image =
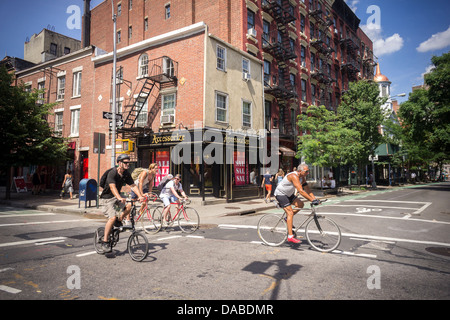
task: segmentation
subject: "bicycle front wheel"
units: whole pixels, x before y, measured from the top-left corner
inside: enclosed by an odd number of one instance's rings
[[[264,215],[259,221],[257,227],[257,231],[260,238],[266,245],[273,246],[279,246],[285,242],[287,238],[287,225],[284,219],[283,220],[284,215],[282,214],[273,213]]]
[[[130,255],[133,261],[135,261],[139,262],[143,260],[147,257],[148,253],[148,240],[142,233],[138,232],[134,232],[129,238],[127,244],[127,248]]]
[[[189,207],[185,207],[179,214],[178,223],[179,226],[182,231],[183,232],[188,233],[192,233],[196,231],[199,227],[200,222],[200,218],[197,212],[194,208]]]
[[[152,234],[156,233],[160,230],[161,226],[161,225],[158,220],[153,219],[153,218],[148,207],[146,207],[141,214],[139,220],[140,225],[144,231],[144,232],[148,234]]]
[[[102,254],[106,253],[103,251],[102,245],[104,236],[105,228],[103,227],[101,227],[97,229],[94,234],[94,246],[95,250],[98,254]]]
[[[341,232],[339,226],[332,220],[326,217],[321,216],[317,216],[308,222],[305,228],[306,237],[310,245],[315,249],[321,252],[331,252],[339,246],[341,239]]]

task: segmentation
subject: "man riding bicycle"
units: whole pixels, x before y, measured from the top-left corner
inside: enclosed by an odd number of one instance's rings
[[[167,217],[171,207],[171,203],[178,203],[177,210],[178,210],[180,205],[178,200],[184,199],[178,195],[178,191],[186,200],[187,196],[182,188],[181,181],[181,174],[176,174],[174,178],[167,183],[162,190],[160,194],[160,197],[164,204],[164,208],[162,216],[163,216],[163,221],[168,221]]]
[[[278,185],[274,194],[279,204],[284,210],[287,216],[286,220],[288,229],[288,241],[297,244],[301,242],[299,239],[294,238],[292,230],[293,224],[293,217],[304,205],[302,201],[295,196],[295,189],[301,195],[315,205],[319,205],[319,202],[312,193],[306,181],[306,176],[308,175],[309,171],[308,165],[304,164],[300,164],[296,171],[291,172],[286,175]],[[292,209],[291,204],[295,204],[296,208]]]
[[[104,239],[103,238],[104,244],[103,246],[104,252],[111,252],[111,247],[107,244],[109,235],[117,218],[125,226],[131,226],[131,221],[129,220],[129,216],[131,209],[131,202],[126,206],[126,199],[120,195],[120,191],[123,185],[127,184],[131,186],[132,190],[137,194],[141,202],[145,202],[146,198],[141,193],[139,189],[135,184],[128,170],[130,159],[129,155],[121,154],[117,158],[118,167],[112,169],[107,175],[105,187],[101,195],[104,207],[103,213],[108,219],[108,220],[105,226]],[[115,208],[116,204],[120,209],[121,215],[117,217],[118,214]]]

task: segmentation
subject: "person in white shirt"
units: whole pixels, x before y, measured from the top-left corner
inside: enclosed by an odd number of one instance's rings
[[[164,205],[163,216],[165,221],[167,222],[167,216],[170,211],[171,203],[177,203],[177,211],[180,207],[180,203],[178,200],[186,199],[188,198],[183,189],[181,183],[181,176],[182,175],[178,174],[165,185],[160,194],[160,197]],[[179,193],[182,195],[180,197]]]

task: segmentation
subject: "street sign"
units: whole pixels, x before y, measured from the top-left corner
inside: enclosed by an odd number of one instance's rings
[[[117,120],[116,123],[116,127],[123,127],[123,120],[121,119],[119,120]],[[109,122],[109,127],[111,128],[113,123],[111,119]]]
[[[106,145],[105,142],[105,134],[103,133],[94,132],[93,147],[93,153],[99,153],[99,149],[101,154],[105,154]]]
[[[103,119],[107,119],[112,120],[113,118],[113,113],[111,112],[105,112],[104,110],[103,115]],[[122,114],[116,114],[115,119],[117,120],[121,120],[123,119]]]

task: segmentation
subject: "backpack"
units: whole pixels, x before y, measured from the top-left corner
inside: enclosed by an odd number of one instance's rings
[[[133,180],[133,181],[137,180],[139,176],[145,169],[141,167],[134,169],[131,175]]]
[[[109,173],[112,169],[114,169],[114,167],[105,171],[100,180],[99,185],[101,188],[105,189],[106,185],[106,180]]]
[[[157,187],[158,190],[161,191],[162,191],[165,186],[173,177],[173,175],[169,174],[165,176],[160,182]]]

